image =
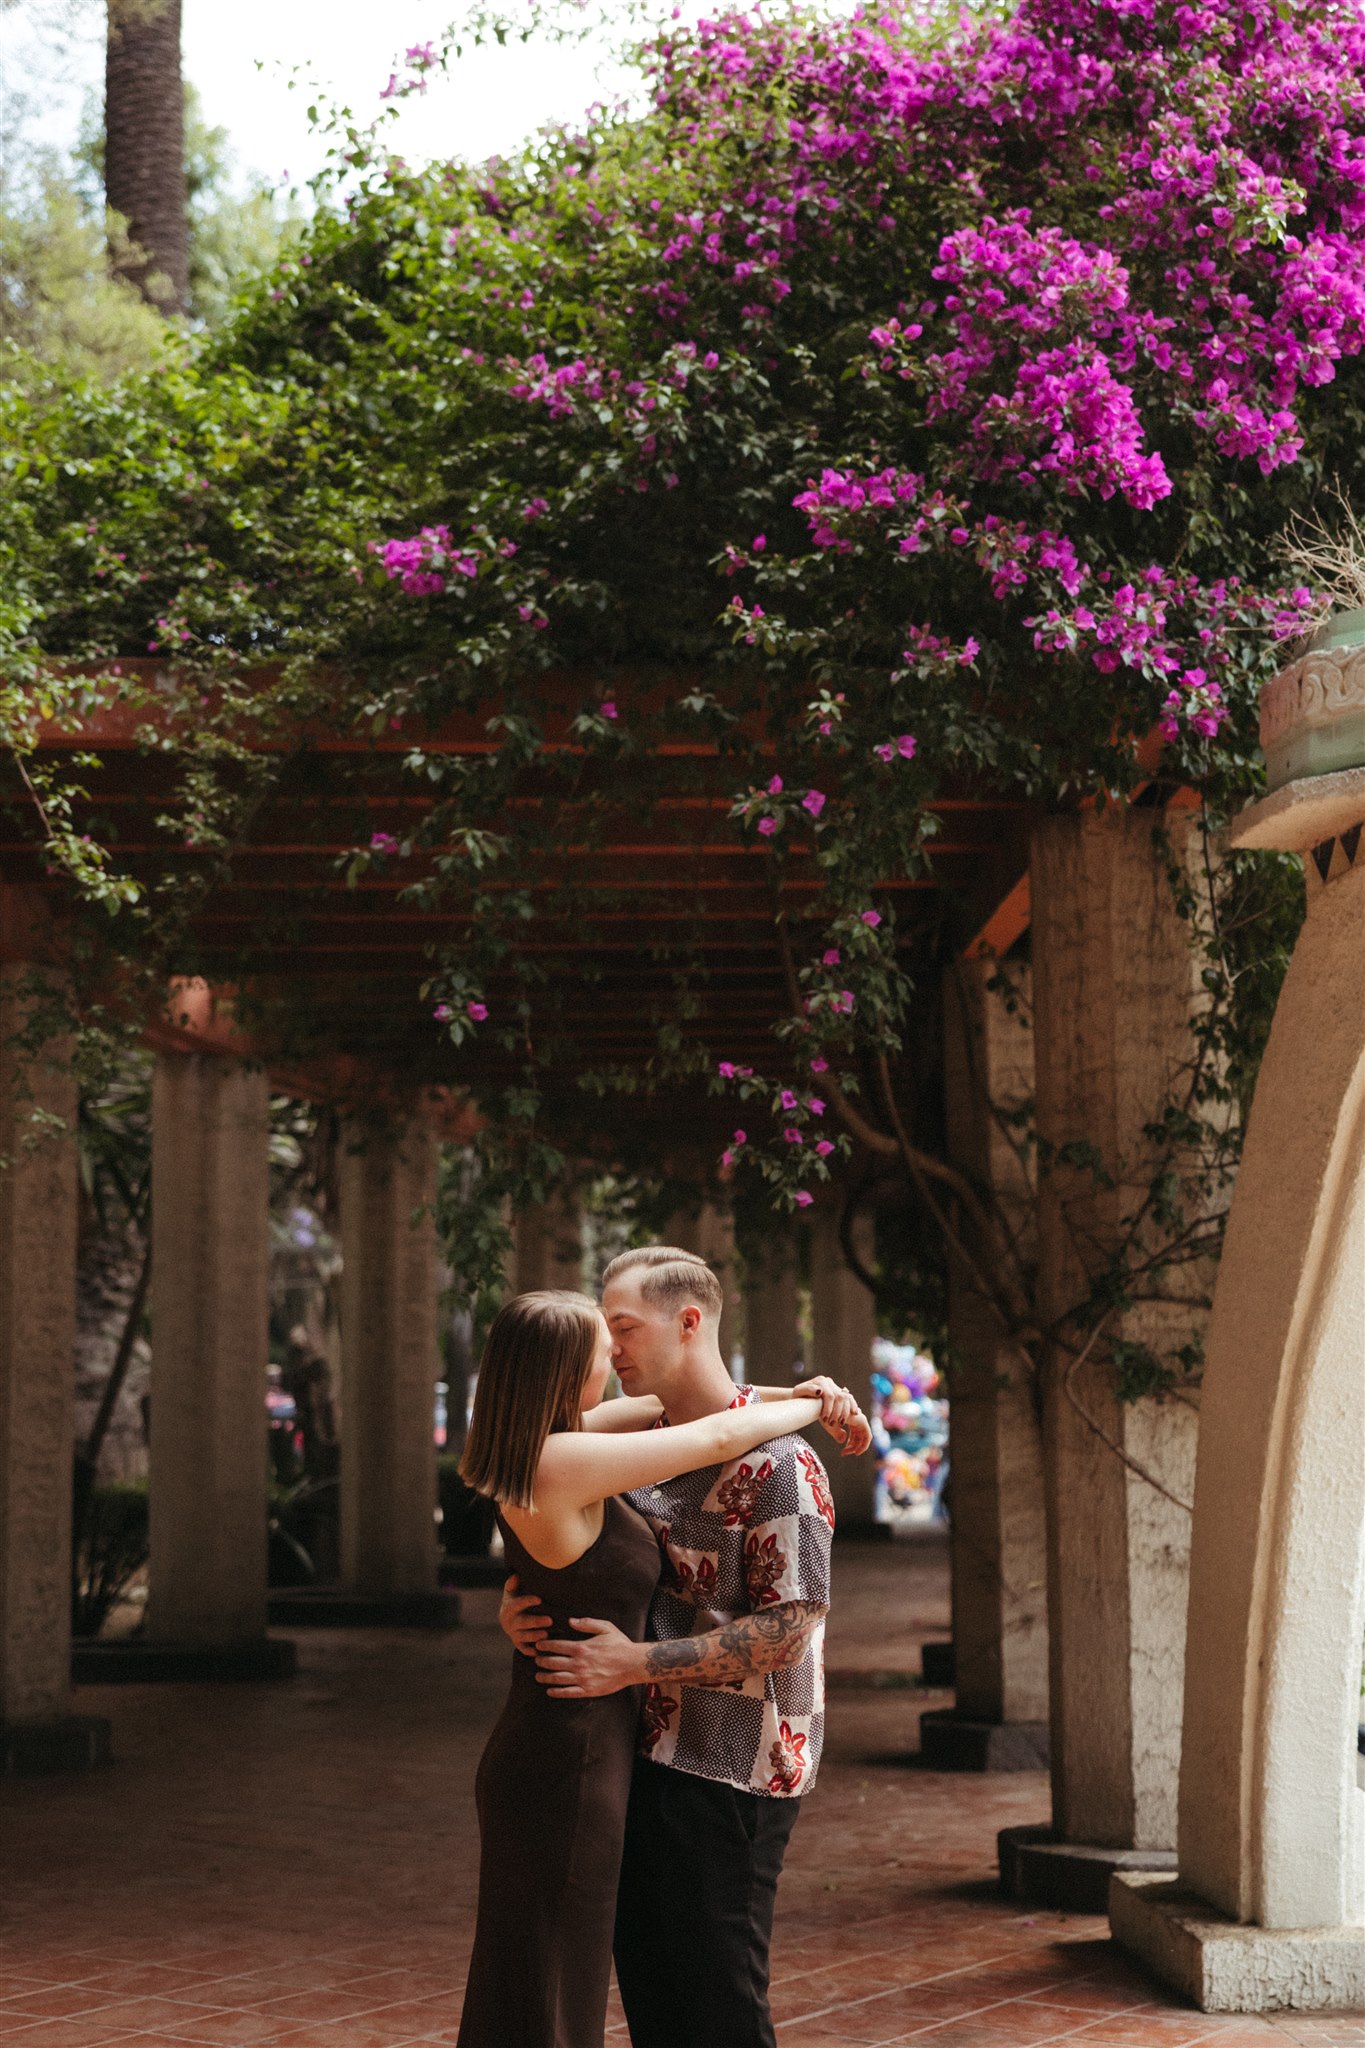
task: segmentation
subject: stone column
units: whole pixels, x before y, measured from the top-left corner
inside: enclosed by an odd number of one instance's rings
[[[342,1296],[341,1548],[344,1589],[351,1599],[374,1603],[377,1618],[438,1621],[434,1402],[439,1370],[437,1244],[429,1205],[435,1193],[437,1143],[431,1128],[418,1120],[348,1121],[340,1157]]]
[[[0,964],[0,1775],[83,1767],[108,1757],[108,1723],[71,1716],[70,1587],[77,1226],[76,1085],[65,1039],[51,1038],[33,1050],[16,1040],[34,1026],[43,1000],[35,984],[42,971],[21,963]]]
[[[839,1212],[834,1203],[822,1204],[811,1212],[812,1358],[806,1362],[813,1373],[827,1375],[849,1388],[866,1414],[871,1412],[871,1347],[876,1334],[874,1297],[846,1263],[839,1235]],[[869,1534],[875,1527],[876,1465],[872,1455],[844,1459],[829,1439],[821,1437],[819,1447],[828,1467],[839,1532],[846,1534]],[[862,1262],[871,1267],[875,1256],[872,1218],[864,1214],[854,1221],[854,1243]]]
[[[800,1362],[802,1345],[799,1321],[799,1272],[795,1237],[773,1218],[772,1225],[745,1250],[743,1302],[745,1377],[752,1383],[767,1385],[793,1385],[796,1365]]]
[[[1307,851],[1308,914],[1277,1007],[1258,1081],[1233,1199],[1208,1336],[1192,1548],[1177,1877],[1164,1881],[1115,1880],[1109,1900],[1115,1937],[1204,2010],[1365,2009],[1365,1797],[1357,1784],[1360,1653],[1365,1603],[1365,1006],[1361,1002],[1365,931],[1365,645],[1311,653],[1262,691],[1262,740],[1272,772],[1295,776],[1233,822],[1233,844]]]
[[[742,1310],[737,1277],[733,1212],[706,1197],[700,1201],[696,1209],[680,1210],[669,1220],[667,1241],[702,1258],[714,1271],[721,1284],[724,1297],[718,1340],[722,1357],[730,1367],[739,1346],[739,1324]]]
[[[1031,1113],[1034,1089],[1031,973],[1026,963],[1003,968],[991,957],[958,961],[945,978],[944,1019],[946,1122],[950,1160],[994,1206],[1001,1228],[985,1235],[960,1208],[957,1221],[974,1262],[949,1254],[951,1541],[955,1707],[922,1716],[921,1745],[926,1764],[935,1769],[1039,1769],[1048,1765],[1047,1556],[1039,1393],[1027,1353],[1009,1337],[975,1274],[1014,1266],[1024,1282],[1036,1258],[1035,1201],[1028,1129],[1010,1118]]]
[[[518,1213],[513,1222],[513,1291],[519,1293],[545,1289],[583,1291],[583,1251],[580,1220],[576,1198],[562,1190],[545,1203],[532,1205]]]
[[[1001,1841],[1002,1879],[1017,1897],[1101,1911],[1116,1867],[1169,1868],[1173,1865],[1188,1562],[1197,1414],[1189,1398],[1119,1403],[1106,1350],[1117,1339],[1162,1350],[1186,1340],[1201,1318],[1192,1302],[1143,1303],[1110,1316],[1097,1338],[1071,1319],[1145,1198],[1156,1158],[1144,1129],[1179,1097],[1192,1051],[1191,1014],[1198,997],[1197,958],[1174,901],[1156,816],[1111,806],[1047,820],[1035,832],[1031,855],[1037,1124],[1045,1165],[1039,1188],[1039,1309],[1044,1324],[1064,1331],[1046,1365],[1044,1435],[1049,1551],[1050,1706],[1053,1812],[1050,1841],[1008,1831]],[[1171,856],[1185,858],[1190,820],[1167,814]],[[1194,1295],[1210,1276],[1180,1269],[1164,1285]]]
[[[205,1054],[158,1054],[153,1079],[149,1640],[203,1654],[188,1675],[262,1675],[288,1664],[291,1645],[267,1645],[267,1462],[266,1371],[268,1356],[268,1080],[262,1069]]]

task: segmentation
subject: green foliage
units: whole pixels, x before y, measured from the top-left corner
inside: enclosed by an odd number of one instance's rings
[[[101,1231],[134,1225],[144,1232],[148,1225],[151,1175],[151,1055],[142,1052],[118,1053],[105,1059],[98,1056],[112,1050],[107,1040],[92,1034],[79,1100],[77,1135],[81,1186]]]
[[[73,1570],[73,1636],[88,1639],[98,1635],[113,1610],[147,1562],[149,1551],[148,1495],[145,1483],[121,1483],[94,1487],[86,1503]]]
[[[477,1359],[487,1328],[505,1295],[512,1240],[510,1221],[515,1193],[540,1187],[540,1199],[564,1163],[559,1153],[546,1154],[541,1162],[541,1176],[523,1171],[518,1163],[504,1157],[491,1127],[471,1145],[441,1149],[435,1217],[450,1274],[450,1299],[468,1308],[473,1318],[472,1351]],[[536,1198],[527,1191],[524,1200]]]
[[[52,159],[37,164],[25,190],[12,189],[0,199],[0,378],[19,386],[33,403],[42,404],[67,385],[86,379],[108,381],[149,366],[157,359],[165,336],[165,321],[128,283],[109,274],[104,219],[91,214],[70,180]]]
[[[871,325],[944,300],[935,271],[946,235],[1033,197],[1047,226],[1096,236],[1124,187],[1131,107],[1077,125],[1046,164],[1017,132],[958,178],[925,157],[865,176],[854,151],[837,161],[833,199],[801,189],[781,302],[758,310],[729,257],[772,236],[771,199],[796,186],[808,113],[795,70],[773,63],[715,112],[705,77],[652,50],[653,107],[640,119],[602,113],[500,165],[411,171],[344,114],[335,122],[336,174],[313,219],[219,326],[106,389],[87,383],[58,405],[1,393],[0,723],[33,786],[14,805],[129,958],[167,960],[282,768],[258,748],[313,721],[360,741],[401,730],[412,787],[435,801],[392,845],[357,832],[345,879],[406,878],[399,904],[440,915],[445,933],[422,994],[441,1026],[414,1076],[468,1085],[490,1132],[447,1164],[439,1211],[458,1286],[486,1310],[506,1246],[505,1205],[543,1197],[569,1153],[609,1125],[612,1168],[627,1172],[633,1104],[672,1086],[734,1087],[763,1138],[748,1147],[778,1204],[804,1203],[849,1145],[817,1155],[810,1063],[820,1059],[844,1102],[874,1104],[877,1059],[901,1073],[909,1019],[935,977],[936,935],[908,959],[880,881],[926,874],[945,790],[1068,805],[1101,789],[1130,797],[1149,774],[1135,748],[1161,711],[1164,679],[1140,663],[1114,674],[1066,647],[1039,654],[1030,598],[996,587],[982,548],[954,542],[957,498],[948,490],[918,554],[851,520],[819,548],[795,502],[827,465],[957,475],[962,423],[935,419],[916,383],[868,356]],[[790,962],[793,999],[769,1072],[722,1074],[694,1022],[706,946],[685,926],[647,949],[673,990],[652,1014],[656,1051],[640,1066],[588,1073],[564,1013],[597,997],[590,954],[551,972],[520,943],[538,912],[528,877],[566,842],[599,843],[614,812],[648,818],[662,790],[713,794],[714,770],[658,769],[662,745],[718,747],[736,845],[762,847],[774,885],[788,872],[794,840],[812,846],[822,894],[773,935]],[[1124,496],[1029,485],[1048,516],[1082,519],[1088,555],[1115,581],[1145,560],[1269,588],[1278,533],[1329,472],[1359,477],[1365,392],[1358,355],[1299,402],[1304,454],[1266,476],[1164,415],[1151,428],[1179,488],[1142,516]],[[41,680],[53,660],[102,664],[109,693],[137,693],[119,657],[162,658],[147,739],[174,771],[157,872],[136,880],[78,828],[79,795],[33,752],[35,708],[80,710],[76,685]],[[1232,864],[1213,968],[1238,1031],[1201,1069],[1241,1121],[1290,925],[1282,884],[1255,863]],[[1159,764],[1154,795],[1196,782],[1216,823],[1259,787],[1254,693],[1278,658],[1253,606],[1220,613],[1229,719],[1214,739],[1186,727]],[[685,328],[669,312],[668,235],[713,223],[727,263],[694,262]],[[846,29],[812,11],[771,31],[833,65]],[[489,750],[454,756],[426,745],[430,730],[461,713],[480,720]],[[983,477],[976,511],[1015,521],[1029,494]],[[904,1315],[934,1321],[941,1277],[906,1281]],[[621,891],[558,903],[565,925],[632,899]],[[955,29],[906,22],[905,49],[947,51]],[[1177,1105],[1170,1146],[1195,1149],[1200,1103]],[[1180,1236],[1180,1193],[1163,1183],[1149,1205]]]

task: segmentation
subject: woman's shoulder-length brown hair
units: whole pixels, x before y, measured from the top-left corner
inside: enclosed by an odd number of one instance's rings
[[[459,1470],[466,1483],[481,1494],[520,1508],[531,1508],[534,1476],[549,1433],[580,1427],[580,1402],[600,1333],[600,1312],[591,1298],[571,1291],[526,1292],[505,1303],[492,1322],[482,1355],[472,1416]]]

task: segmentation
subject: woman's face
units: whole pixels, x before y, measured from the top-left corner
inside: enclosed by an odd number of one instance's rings
[[[584,1386],[581,1405],[584,1411],[594,1408],[601,1402],[612,1367],[612,1339],[604,1318],[600,1314],[597,1319],[598,1333],[593,1357]]]

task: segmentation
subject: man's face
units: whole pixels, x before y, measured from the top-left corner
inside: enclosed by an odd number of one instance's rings
[[[612,1361],[624,1392],[629,1395],[657,1393],[686,1357],[685,1331],[700,1320],[695,1309],[669,1313],[641,1299],[636,1277],[629,1272],[607,1284],[601,1305],[612,1337]]]

